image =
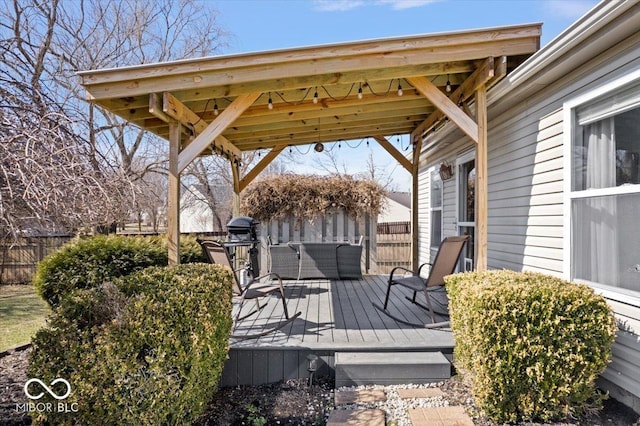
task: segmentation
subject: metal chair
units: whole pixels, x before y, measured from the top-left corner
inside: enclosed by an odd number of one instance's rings
[[[234,270],[227,250],[222,243],[214,241],[198,240],[206,257],[211,263],[224,265],[228,267],[233,271],[234,281],[234,294],[239,300],[239,305],[233,321],[232,333],[231,337],[239,339],[247,339],[260,337],[269,334],[278,330],[290,323],[296,318],[301,315],[301,311],[291,316],[289,315],[282,280],[279,275],[272,273],[253,278],[248,278],[246,283],[242,282],[239,277],[239,273],[247,270],[247,267]],[[285,319],[273,327],[254,334],[241,335],[233,334],[235,332],[239,322],[256,313],[263,309],[267,304],[260,304],[260,299],[273,293],[278,294],[282,301]],[[254,300],[256,304],[255,309],[245,315],[241,316],[245,300]],[[261,281],[268,277],[268,280]]]
[[[416,327],[430,328],[445,327],[449,325],[449,321],[436,322],[436,313],[448,317],[448,299],[446,295],[444,277],[454,272],[465,243],[469,240],[469,235],[463,236],[453,236],[445,238],[440,245],[433,264],[427,263],[421,264],[417,271],[412,271],[400,266],[393,268],[389,277],[387,290],[383,308],[374,303],[374,307],[395,320],[401,323]],[[407,299],[413,303],[429,311],[432,323],[423,324],[410,322],[393,315],[387,310],[391,289],[396,284],[413,290],[413,296]],[[420,274],[422,269],[425,265],[431,265],[428,278],[422,278]],[[416,299],[418,292],[425,294],[426,305],[419,303]],[[393,277],[398,270],[410,272],[412,276]],[[440,310],[434,309],[434,305]]]

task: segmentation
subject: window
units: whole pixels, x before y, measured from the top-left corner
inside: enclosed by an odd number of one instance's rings
[[[570,238],[570,278],[640,293],[640,79],[636,79],[570,106],[571,130],[571,178],[569,198]]]
[[[431,228],[431,233],[430,244],[432,248],[438,248],[442,239],[442,216],[443,194],[443,183],[437,170],[433,170],[431,173],[430,206]]]

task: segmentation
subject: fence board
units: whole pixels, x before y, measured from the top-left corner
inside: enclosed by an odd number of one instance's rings
[[[26,284],[31,282],[35,273],[37,263],[39,262],[50,253],[56,250],[70,240],[72,236],[43,236],[41,237],[29,237],[21,238],[17,241],[13,243],[8,243],[0,245],[0,284]]]
[[[379,223],[377,226],[376,244],[377,262],[377,270],[379,274],[383,274],[390,273],[393,268],[397,266],[402,266],[406,268],[411,268],[411,245],[410,222],[390,222],[386,223]]]

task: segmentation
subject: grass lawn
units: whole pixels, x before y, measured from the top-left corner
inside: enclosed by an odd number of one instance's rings
[[[30,285],[2,285],[0,288],[0,351],[19,345],[30,342],[36,331],[45,325],[46,318],[49,314],[50,310],[47,304],[38,296],[34,287]]]

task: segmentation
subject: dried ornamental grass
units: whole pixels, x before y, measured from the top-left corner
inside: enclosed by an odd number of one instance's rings
[[[369,180],[357,180],[347,175],[324,176],[284,174],[265,178],[254,182],[244,191],[241,203],[241,210],[247,215],[261,221],[265,221],[281,219],[291,216],[301,219],[311,220],[328,211],[335,210],[342,210],[348,215],[357,217],[367,213],[376,215],[381,212],[385,191],[377,182]]]

